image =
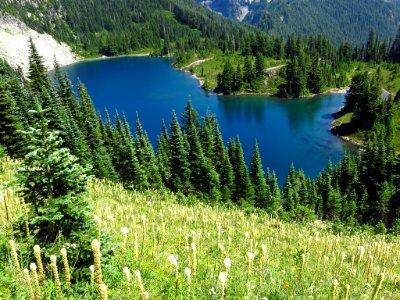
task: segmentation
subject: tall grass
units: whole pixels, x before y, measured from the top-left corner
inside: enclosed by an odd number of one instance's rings
[[[100,228],[99,236],[93,236],[93,266],[87,266],[85,274],[78,283],[74,282],[69,286],[65,264],[62,259],[53,261],[53,270],[57,263],[62,295],[60,299],[115,299],[369,299],[400,299],[400,243],[399,238],[365,233],[334,235],[330,224],[318,221],[306,224],[287,223],[261,212],[247,213],[240,209],[221,206],[213,207],[200,203],[188,204],[167,191],[151,191],[141,192],[125,190],[118,184],[93,179],[88,197],[92,200]],[[46,273],[45,285],[36,283],[38,279],[26,269],[33,262],[39,264],[34,255],[24,257],[18,256],[19,250],[25,247],[20,236],[12,236],[11,222],[23,209],[13,190],[5,190],[0,205],[1,234],[5,240],[15,240],[19,270],[10,246],[2,264],[6,266],[0,273],[0,296],[2,290],[10,293],[10,299],[28,299],[41,293],[43,299],[56,299],[60,290],[54,276],[49,272],[50,259],[42,257]],[[113,244],[111,253],[101,252],[107,243]],[[2,180],[10,177],[11,172],[0,175]],[[12,170],[14,164],[7,162],[6,170]],[[130,270],[134,270],[135,278],[131,280]],[[62,249],[63,257],[70,252]],[[112,238],[104,238],[106,231]],[[6,218],[5,203],[9,211]]]

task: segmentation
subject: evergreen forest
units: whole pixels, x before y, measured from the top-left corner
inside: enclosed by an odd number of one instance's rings
[[[53,151],[57,148],[66,149],[76,158],[75,162],[95,177],[121,182],[125,188],[134,190],[167,189],[175,193],[214,205],[221,203],[248,208],[262,209],[285,218],[300,220],[310,218],[324,219],[357,226],[365,224],[397,232],[400,225],[399,177],[400,173],[399,157],[395,147],[396,127],[394,120],[399,108],[398,98],[381,101],[376,77],[369,81],[367,74],[360,74],[354,77],[346,101],[345,110],[354,110],[353,123],[365,132],[366,143],[363,151],[358,156],[349,154],[334,168],[330,162],[317,179],[308,179],[302,171],[291,167],[286,181],[280,189],[274,172],[263,168],[257,144],[255,144],[251,164],[246,166],[239,137],[230,139],[228,145],[224,145],[217,120],[211,113],[201,118],[189,100],[183,115],[174,114],[169,124],[162,122],[156,148],[154,150],[137,114],[135,127],[132,132],[124,115],[116,114],[112,123],[108,111],[104,120],[96,111],[83,83],[78,84],[79,93],[75,96],[70,80],[62,69],[56,65],[54,78],[49,78],[35,47],[32,42],[28,81],[9,68],[6,63],[2,63],[1,74],[1,105],[0,142],[12,157],[23,159],[27,163],[38,163],[50,154],[41,151]],[[27,195],[48,190],[37,183],[34,190],[26,189]],[[48,148],[42,149],[41,143],[45,143]],[[36,180],[42,181],[38,173]]]

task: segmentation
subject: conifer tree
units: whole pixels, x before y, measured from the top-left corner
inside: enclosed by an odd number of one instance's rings
[[[269,193],[264,176],[264,172],[262,166],[261,159],[259,151],[258,143],[255,143],[254,149],[250,167],[250,178],[253,186],[254,192],[254,206],[261,208],[268,208],[269,200],[270,196]]]
[[[232,198],[234,190],[234,175],[233,171],[232,166],[229,159],[229,155],[225,152],[224,154],[224,158],[219,172],[220,176],[221,196],[221,200],[226,203],[231,203],[233,199]]]
[[[234,75],[234,90],[236,91],[240,91],[242,87],[243,81],[243,73],[241,67],[240,62],[239,62],[236,68],[236,71]]]
[[[36,128],[31,127],[28,131],[23,132],[29,142],[28,153],[22,163],[22,167],[17,173],[15,182],[19,194],[30,207],[28,220],[30,229],[34,234],[35,243],[51,246],[56,241],[75,243],[79,247],[85,249],[87,245],[83,246],[95,232],[90,231],[95,228],[91,209],[88,202],[84,197],[88,182],[88,169],[81,166],[67,148],[62,148],[62,141],[57,132],[49,130],[47,120],[45,116],[46,111],[37,104],[37,109],[32,111],[35,120]]]
[[[169,182],[170,178],[170,169],[169,165],[170,161],[169,138],[167,129],[164,120],[162,122],[162,132],[160,136],[158,137],[157,142],[157,164],[163,184],[167,186]]]
[[[267,204],[267,206],[270,210],[274,211],[278,209],[280,207],[281,203],[281,193],[276,175],[274,171],[271,173],[269,169],[267,169],[266,176],[266,181],[267,187],[269,190],[270,200]]]
[[[307,87],[312,93],[317,94],[321,93],[323,85],[323,77],[321,67],[320,65],[318,56],[316,56],[313,60],[311,67],[308,73],[307,82]]]
[[[213,163],[214,167],[217,172],[217,173],[221,174],[221,167],[225,158],[225,148],[224,143],[222,138],[222,134],[221,134],[219,125],[218,124],[216,125],[215,134],[213,135],[212,150],[212,155],[211,159]]]
[[[211,124],[207,122],[207,116],[201,127],[201,131],[200,135],[201,139],[201,145],[203,150],[204,156],[210,159],[213,157],[214,149],[213,150],[214,142],[213,129],[211,128]]]
[[[187,158],[188,154],[188,150],[187,141],[185,141],[185,137],[183,135],[175,112],[173,112],[173,116],[171,124],[169,143],[170,157],[170,161],[169,165],[170,169],[170,178],[169,187],[174,191],[179,191],[185,194],[189,193],[190,185],[190,166],[189,162]]]
[[[87,142],[92,152],[91,156],[91,160],[93,165],[93,170],[95,175],[100,178],[104,178],[115,179],[116,175],[115,171],[112,165],[111,159],[107,150],[104,146],[102,138],[98,121],[97,115],[94,109],[93,104],[83,84],[79,82],[78,89],[79,87],[81,110],[83,115],[85,116],[82,130],[85,136]]]
[[[258,52],[256,55],[255,60],[255,64],[254,69],[255,73],[255,77],[259,79],[263,79],[264,78],[265,68],[265,63],[264,56],[261,54],[263,53]]]
[[[146,132],[144,130],[140,121],[138,113],[136,113],[136,136],[134,144],[135,149],[137,158],[140,166],[144,168],[149,183],[151,187],[156,188],[160,188],[162,185],[162,180],[160,176],[153,147],[150,142]],[[126,118],[124,124],[125,124],[126,138],[130,140],[130,130]]]
[[[232,199],[234,203],[243,206],[253,206],[254,202],[254,190],[249,176],[248,169],[245,163],[244,158],[242,147],[239,139],[237,136],[236,140],[230,140],[228,147],[229,159],[232,165],[234,176],[234,191],[232,195]]]
[[[41,93],[45,90],[49,88],[49,82],[46,69],[43,62],[43,58],[39,54],[31,38],[29,42],[30,43],[29,48],[30,46],[29,67],[28,78],[30,81],[29,83],[31,90],[37,93]]]
[[[65,71],[64,72],[56,61],[55,64],[55,77],[57,85],[57,92],[61,102],[64,107],[75,121],[78,127],[82,127],[84,122],[82,112],[79,107],[78,101],[76,100],[73,89],[72,84]]]
[[[249,56],[246,56],[244,63],[243,77],[243,81],[249,84],[253,83],[252,82],[255,78],[256,77],[253,65],[251,60]]]
[[[0,144],[6,147],[7,151],[9,155],[15,157],[19,157],[22,153],[19,152],[23,150],[22,146],[23,144],[22,137],[18,131],[22,128],[20,123],[15,114],[14,104],[5,86],[5,83],[0,82]]]
[[[364,101],[365,93],[365,92],[369,90],[368,75],[367,73],[359,73],[355,75],[354,75],[352,79],[350,87],[345,97],[346,100],[344,109],[348,112],[353,112],[354,109],[356,104],[362,101]]]
[[[220,197],[219,184],[219,179],[218,175],[214,169],[211,162],[208,158],[204,156],[200,142],[198,137],[197,130],[192,123],[192,127],[188,134],[188,138],[190,146],[188,157],[188,161],[190,162],[190,166],[191,176],[190,181],[195,191],[203,193],[203,195],[207,196],[211,202],[219,201]]]
[[[193,124],[197,130],[200,126],[198,118],[198,114],[197,110],[193,107],[190,96],[189,96],[187,100],[187,101],[184,112],[183,112],[181,117],[182,129],[183,133],[186,133],[190,131]]]
[[[141,166],[137,156],[136,150],[132,142],[130,135],[126,133],[124,129],[118,113],[116,113],[115,118],[115,126],[113,135],[114,137],[114,157],[115,161],[114,164],[117,171],[120,179],[123,183],[126,188],[132,188],[141,190],[149,187],[148,178],[145,169]]]
[[[29,109],[31,108],[31,104],[29,100],[30,97],[24,87],[25,83],[21,83],[26,79],[20,78],[12,74],[9,79],[5,78],[4,82],[7,86],[7,90],[9,91],[11,97],[14,101],[15,105],[15,115],[23,128],[27,128],[31,122],[31,116],[29,113]]]
[[[230,61],[227,61],[224,66],[223,72],[222,73],[218,75],[216,92],[220,93],[225,94],[230,94],[234,92],[235,90],[235,72]]]

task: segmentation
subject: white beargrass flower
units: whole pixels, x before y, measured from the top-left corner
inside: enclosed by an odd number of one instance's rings
[[[227,256],[224,260],[224,265],[226,269],[230,269],[231,265],[231,261]]]

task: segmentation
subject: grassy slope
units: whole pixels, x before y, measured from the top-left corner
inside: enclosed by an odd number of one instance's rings
[[[184,271],[185,266],[192,268],[191,299],[220,299],[222,291],[218,279],[219,273],[226,270],[222,260],[228,256],[232,264],[229,270],[225,299],[260,299],[264,297],[271,299],[327,299],[331,292],[334,279],[338,279],[337,294],[343,299],[346,283],[351,286],[350,293],[351,299],[370,299],[379,273],[384,272],[385,278],[379,295],[389,299],[400,299],[400,264],[395,264],[400,254],[400,239],[363,233],[335,235],[330,232],[331,224],[315,222],[305,224],[287,223],[260,213],[249,213],[233,208],[217,207],[213,208],[200,203],[190,204],[180,204],[175,196],[167,192],[143,192],[126,191],[116,184],[94,181],[90,188],[89,197],[93,200],[96,214],[101,217],[103,228],[111,233],[115,242],[115,252],[111,256],[103,253],[103,278],[109,289],[109,299],[138,299],[140,292],[134,272],[137,268],[141,272],[145,291],[149,292],[151,299],[187,299],[188,281]],[[0,271],[0,296],[8,295],[13,299],[27,299],[26,283],[18,279],[7,250],[3,246],[0,250],[5,252],[0,258],[2,267]],[[84,293],[88,299],[97,299],[96,290],[90,287],[88,278],[80,282],[81,290],[73,285],[70,299],[82,299]],[[0,241],[9,240],[8,223],[5,219],[4,205],[0,205]],[[18,212],[18,201],[9,191],[5,199],[15,217]],[[171,254],[178,256],[178,291],[176,292],[175,270],[167,257]],[[129,227],[125,255],[123,255],[121,243],[123,237],[119,229],[124,226]],[[9,179],[15,166],[8,163],[5,167],[7,174],[0,174],[0,182]],[[129,288],[122,271],[124,265],[130,268],[132,276]],[[26,267],[34,258],[20,257],[22,267]],[[54,296],[54,285],[48,280],[47,291]],[[249,260],[249,251],[255,254],[254,262]],[[62,265],[59,261],[61,281],[64,277]],[[260,248],[263,243],[267,246],[265,256]],[[26,247],[16,237],[18,248]],[[358,246],[363,246],[366,251],[361,253]],[[195,260],[192,243],[196,245]],[[43,262],[49,264],[48,257]],[[373,261],[368,257],[373,256]]]

